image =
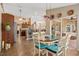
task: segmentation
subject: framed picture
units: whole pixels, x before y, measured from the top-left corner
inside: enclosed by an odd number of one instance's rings
[[[69,16],[74,14],[74,10],[69,10],[67,13]]]
[[[54,19],[54,15],[50,15],[50,20],[53,19]]]
[[[58,13],[57,15],[57,19],[58,18],[62,17],[62,13]]]

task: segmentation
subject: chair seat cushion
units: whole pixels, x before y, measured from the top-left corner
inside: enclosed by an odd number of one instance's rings
[[[39,49],[40,48],[40,49],[44,49],[48,46],[45,44],[40,43],[40,47],[39,45],[38,43],[35,47]]]
[[[56,44],[52,44],[54,45],[51,45],[45,48],[48,50],[54,53],[56,53],[60,51],[60,47]]]

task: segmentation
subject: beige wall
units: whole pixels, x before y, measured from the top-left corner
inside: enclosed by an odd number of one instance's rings
[[[57,18],[58,20],[57,15],[58,13],[62,13],[62,17],[64,17],[68,16],[67,12],[72,9],[74,10],[74,15],[77,15],[79,12],[79,4],[74,4],[76,5],[71,5],[59,8],[51,9],[46,10],[46,14],[49,15],[47,16],[54,15],[56,20]],[[65,28],[67,24],[69,21],[65,20],[65,22],[63,18],[63,31],[66,31],[66,28]],[[48,20],[46,23],[47,24],[47,28],[48,32],[47,30],[48,34],[50,29],[48,28],[50,28],[49,25]],[[74,24],[74,21],[71,23]],[[52,23],[53,23],[53,22],[52,21]]]
[[[67,13],[69,10],[73,9],[74,11],[74,15],[77,15],[79,12],[79,4],[74,4],[76,5],[72,5],[59,8],[51,9],[46,10],[46,14],[49,15],[54,15],[55,17],[56,18],[57,18],[57,14],[60,13],[62,13],[62,17],[68,16]]]
[[[49,26],[50,22],[49,20],[44,21],[46,22],[46,34],[50,34],[50,24]]]

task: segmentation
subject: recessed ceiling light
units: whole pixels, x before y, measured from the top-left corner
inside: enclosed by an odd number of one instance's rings
[[[22,19],[23,18],[18,19],[21,21]]]

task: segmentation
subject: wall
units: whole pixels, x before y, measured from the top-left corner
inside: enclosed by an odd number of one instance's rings
[[[14,22],[14,41],[16,44],[17,36],[17,24],[18,23]]]
[[[44,21],[46,22],[46,34],[48,34],[49,36],[50,32],[50,24],[49,26],[50,22],[49,20]]]
[[[1,31],[2,33],[1,28],[1,17],[2,9],[0,4],[0,52],[1,50],[1,46],[2,36]]]
[[[77,49],[79,52],[79,30],[77,30],[78,34],[77,35]],[[79,29],[79,13],[77,17],[78,18],[77,21],[77,29]]]
[[[76,5],[72,5],[59,8],[51,9],[46,10],[46,14],[49,15],[54,15],[55,17],[56,18],[57,18],[57,14],[60,13],[62,13],[62,17],[64,17],[68,16],[67,13],[69,10],[73,9],[74,11],[74,15],[77,15],[79,12],[79,4],[74,4]]]
[[[46,14],[49,15],[47,16],[54,15],[54,19],[58,19],[57,16],[58,13],[62,13],[62,17],[64,17],[68,16],[67,12],[72,9],[74,10],[74,15],[77,15],[79,12],[79,4],[74,4],[76,5],[72,5],[59,8],[51,9],[46,10]],[[65,27],[67,23],[66,22],[65,20],[63,23],[63,32],[65,29]],[[47,29],[49,26],[49,23],[47,22],[46,21],[47,25]],[[49,33],[49,29],[46,30],[48,30]],[[63,18],[63,20],[64,20],[64,19]],[[64,23],[65,23],[65,24],[64,25]]]

